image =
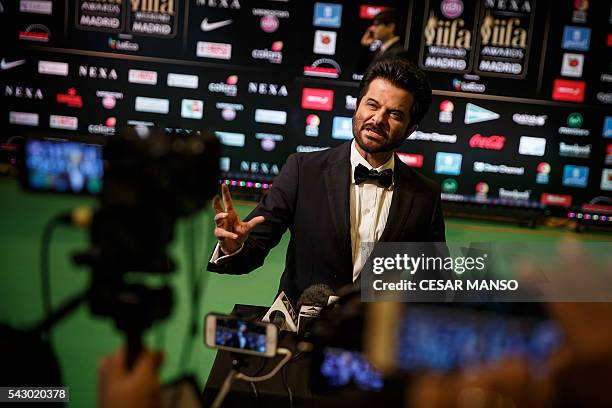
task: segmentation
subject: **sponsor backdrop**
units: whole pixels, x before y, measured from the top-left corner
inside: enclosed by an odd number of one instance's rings
[[[194,131],[204,129],[215,132],[225,149],[219,166],[232,184],[266,189],[290,153],[322,149],[352,139],[351,122],[361,75],[373,51],[360,46],[360,39],[376,14],[387,7],[396,7],[401,17],[400,34],[412,60],[429,73],[434,92],[434,104],[421,126],[402,147],[402,160],[440,183],[446,201],[551,210],[555,212],[585,208],[602,217],[612,206],[612,15],[611,1],[493,0],[357,1],[239,0],[0,0],[4,49],[1,56],[2,116],[2,142],[35,130],[58,136],[110,135],[122,126],[144,124]]]

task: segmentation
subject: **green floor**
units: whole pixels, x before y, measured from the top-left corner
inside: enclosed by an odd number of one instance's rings
[[[53,215],[80,205],[94,204],[93,199],[23,193],[15,181],[2,179],[0,183],[0,283],[0,321],[17,326],[28,326],[42,317],[39,263],[40,241],[44,225]],[[118,347],[122,340],[110,321],[92,316],[86,308],[82,307],[57,326],[52,338],[62,367],[65,384],[71,388],[71,406],[95,406],[96,390],[96,362],[102,356]],[[207,378],[215,353],[203,346],[202,325],[194,342],[189,366],[180,370],[179,357],[183,341],[187,332],[189,285],[187,272],[186,239],[188,229],[183,222],[177,230],[173,253],[181,266],[172,279],[176,300],[173,314],[167,322],[151,330],[146,341],[151,347],[162,346],[167,354],[162,373],[164,380],[172,379],[183,371],[194,372],[203,384]],[[199,320],[210,311],[229,312],[235,303],[269,305],[273,300],[284,261],[284,253],[288,240],[286,235],[277,248],[272,251],[264,266],[250,275],[230,276],[202,273],[200,283],[203,287],[199,311]],[[52,296],[54,305],[58,305],[70,296],[84,289],[88,284],[89,270],[72,265],[71,252],[87,247],[87,235],[85,231],[59,227],[53,235],[51,253]],[[451,241],[485,241],[514,240],[555,241],[564,236],[576,236],[572,233],[546,228],[530,230],[504,225],[458,220],[447,220],[447,238]],[[209,210],[193,219],[196,241],[196,262],[198,271],[202,272],[213,245]],[[580,239],[599,240],[610,240],[610,235],[583,234]],[[253,205],[238,205],[240,215],[246,215]]]

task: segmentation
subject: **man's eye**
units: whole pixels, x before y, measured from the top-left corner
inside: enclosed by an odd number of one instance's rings
[[[401,114],[396,112],[392,112],[390,116],[394,119],[399,120],[403,119]]]

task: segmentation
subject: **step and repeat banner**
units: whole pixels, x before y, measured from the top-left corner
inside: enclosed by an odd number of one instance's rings
[[[152,125],[188,131],[213,130],[224,147],[220,165],[225,177],[239,184],[266,188],[291,153],[320,150],[352,139],[351,117],[355,108],[359,80],[373,53],[359,42],[378,12],[393,7],[401,18],[397,31],[411,59],[429,74],[435,100],[421,127],[401,146],[402,161],[439,182],[446,201],[544,209],[559,212],[586,207],[603,214],[612,208],[612,11],[611,1],[493,0],[355,1],[255,0],[0,0],[1,31],[4,39],[0,69],[2,142],[33,132],[65,137],[111,135],[125,125]]]

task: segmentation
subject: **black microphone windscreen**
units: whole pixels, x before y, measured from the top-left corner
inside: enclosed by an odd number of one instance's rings
[[[286,319],[284,313],[278,310],[274,311],[270,314],[270,321],[278,327],[280,328],[284,326]]]
[[[298,305],[297,309],[300,310],[301,306],[304,305],[323,307],[327,306],[328,300],[330,296],[334,295],[334,291],[328,285],[324,284],[316,284],[309,287],[303,292],[298,301]]]

